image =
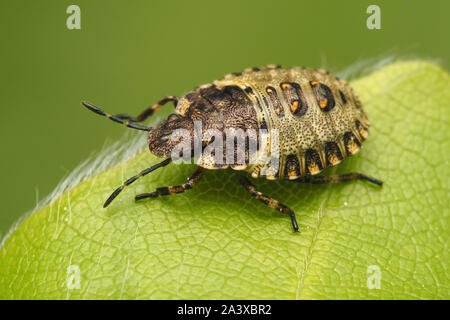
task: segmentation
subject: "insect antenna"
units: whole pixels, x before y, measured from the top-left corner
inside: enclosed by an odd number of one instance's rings
[[[118,117],[119,116],[115,116],[105,113],[104,111],[97,107],[93,105],[83,101],[82,104],[84,106],[88,109],[98,114],[106,117],[110,119],[111,120],[124,125],[127,127],[134,129],[145,131],[149,131],[153,128],[140,125],[127,120],[124,120]]]
[[[132,177],[127,180],[118,188],[112,193],[106,201],[103,206],[105,208],[116,198],[125,187],[129,185],[135,181],[139,178],[144,176],[157,169],[165,166],[171,162],[171,158],[167,158],[167,159],[140,172],[139,174]]]

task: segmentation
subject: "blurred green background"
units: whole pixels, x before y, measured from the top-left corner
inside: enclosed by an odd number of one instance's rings
[[[2,171],[0,225],[0,233],[4,234],[19,217],[36,205],[37,193],[42,200],[66,174],[109,141],[121,138],[126,129],[91,113],[81,107],[80,101],[85,99],[102,107],[110,113],[127,113],[136,115],[148,105],[169,94],[180,96],[200,84],[207,83],[228,73],[251,67],[273,63],[288,66],[301,65],[326,68],[335,72],[366,58],[394,56],[401,58],[429,58],[437,60],[448,70],[450,47],[448,39],[450,0],[418,1],[300,1],[244,1],[240,0],[214,1],[10,1],[2,0],[0,4],[1,64],[0,90],[2,153],[0,161]],[[76,3],[81,9],[81,30],[68,30],[66,26],[66,7]],[[372,3],[381,7],[381,30],[366,29],[367,8]]]

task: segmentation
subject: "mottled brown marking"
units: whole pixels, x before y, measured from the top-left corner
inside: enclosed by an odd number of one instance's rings
[[[355,125],[360,135],[363,140],[366,140],[368,136],[368,129],[361,124],[359,120],[356,120],[355,123]]]
[[[361,144],[356,137],[352,132],[346,132],[344,135],[344,144],[346,148],[346,150],[349,155],[352,155],[356,153],[360,148]]]
[[[328,167],[329,166],[333,166],[339,163],[343,160],[343,157],[341,152],[336,142],[327,142],[325,145],[325,154]]]
[[[288,103],[292,114],[298,117],[302,116],[307,112],[308,108],[305,97],[298,83],[293,83],[285,82],[280,84],[281,89],[282,89],[284,96]]]
[[[286,158],[285,169],[284,173],[285,179],[295,179],[301,176],[300,168],[300,165],[298,159],[296,155],[288,155]]]
[[[320,108],[322,111],[327,112],[331,111],[335,106],[335,100],[331,90],[327,85],[320,83],[317,81],[311,81],[310,83]]]
[[[307,173],[311,174],[312,175],[316,174],[323,170],[323,166],[319,155],[317,151],[312,149],[310,149],[306,151],[305,155],[306,169]]]
[[[269,87],[266,88],[267,95],[268,94],[275,112],[279,117],[283,117],[284,115],[284,110],[282,105],[279,99],[275,88],[269,86]]]

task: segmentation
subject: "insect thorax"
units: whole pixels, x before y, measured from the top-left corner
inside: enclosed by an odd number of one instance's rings
[[[236,144],[236,148],[245,148],[245,162],[236,162],[238,149],[232,150],[234,162],[225,158],[227,151],[224,143],[224,161],[218,164],[217,155],[203,154],[198,161],[199,165],[209,169],[225,168],[229,167],[240,170],[246,169],[255,177],[296,179],[301,176],[317,174],[325,168],[339,163],[346,157],[356,153],[367,136],[369,123],[356,94],[346,82],[322,70],[299,68],[282,68],[274,66],[259,68],[247,69],[240,73],[228,75],[214,83],[202,86],[184,96],[180,101],[176,110],[178,114],[202,122],[203,130],[213,128],[223,132],[236,129],[247,131],[255,130],[256,136],[249,134],[243,145]],[[257,139],[255,153],[249,152],[252,139]],[[206,137],[204,147],[210,144]]]

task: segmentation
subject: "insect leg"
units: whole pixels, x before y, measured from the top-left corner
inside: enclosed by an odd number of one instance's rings
[[[150,116],[157,111],[164,105],[169,102],[173,102],[175,108],[178,102],[178,98],[174,96],[167,96],[159,101],[155,104],[149,107],[140,114],[139,116],[135,117],[130,116],[126,114],[122,114],[114,115],[118,118],[131,121],[132,122],[141,122],[148,118]]]
[[[290,216],[293,228],[295,232],[298,232],[298,225],[296,220],[295,213],[288,207],[282,204],[278,201],[274,199],[259,192],[256,188],[246,177],[239,175],[238,177],[240,182],[244,187],[248,191],[252,197],[254,197],[270,207],[276,210],[286,214]]]
[[[365,175],[360,173],[354,172],[350,173],[338,175],[320,176],[305,176],[293,181],[307,183],[318,184],[322,184],[337,183],[346,182],[356,180],[365,180],[378,185],[382,186],[383,182],[377,179],[369,177]]]
[[[114,191],[106,201],[103,206],[105,208],[116,198],[125,187],[129,185],[135,181],[139,178],[144,176],[153,171],[161,167],[165,166],[171,162],[170,158],[167,159],[142,171],[137,175],[132,177],[127,180],[118,188]]]
[[[150,193],[146,193],[138,195],[135,198],[136,201],[147,198],[154,198],[160,196],[170,195],[184,192],[188,190],[193,188],[198,182],[203,174],[204,170],[203,168],[199,168],[188,178],[187,182],[181,185],[163,187],[157,188],[155,192]]]

